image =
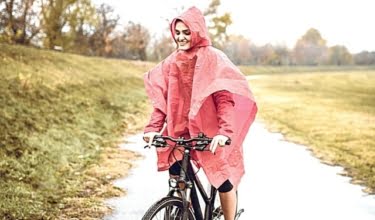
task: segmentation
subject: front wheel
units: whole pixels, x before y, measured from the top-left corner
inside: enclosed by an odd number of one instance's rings
[[[150,207],[142,218],[142,220],[182,220],[183,207],[183,203],[181,198],[175,197],[165,197],[160,200],[154,204]],[[188,220],[195,220],[195,218],[191,209],[189,209],[188,212]]]

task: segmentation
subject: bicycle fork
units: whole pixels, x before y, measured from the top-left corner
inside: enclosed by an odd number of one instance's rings
[[[189,201],[191,190],[191,185],[192,185],[190,181],[189,181],[187,182],[186,183],[186,187],[187,187],[185,191],[185,199],[183,199],[183,218],[181,219],[186,220],[188,220],[188,217],[189,211],[188,211],[190,207],[190,201]]]

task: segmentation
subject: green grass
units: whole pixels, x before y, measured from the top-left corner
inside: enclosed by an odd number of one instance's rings
[[[116,145],[124,133],[134,132],[142,128],[149,105],[143,87],[142,73],[146,71],[149,67],[147,63],[142,63],[86,57],[30,48],[0,44],[0,132],[0,219],[55,219],[63,208],[67,206],[70,198],[80,197],[87,176],[83,175],[92,165],[100,162],[100,156],[104,149]]]
[[[365,185],[368,192],[375,193],[375,71],[373,67],[342,68],[334,67],[329,71],[319,71],[312,69],[310,71],[294,73],[284,72],[288,74],[272,74],[275,69],[271,69],[271,74],[267,74],[267,70],[264,66],[262,69],[263,75],[250,81],[252,87],[259,105],[259,113],[260,117],[272,131],[282,132],[290,140],[307,145],[319,158],[328,163],[342,166],[346,168],[347,174],[353,177],[353,181]],[[259,71],[256,66],[254,72]]]

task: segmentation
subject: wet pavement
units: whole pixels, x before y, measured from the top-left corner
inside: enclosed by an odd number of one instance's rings
[[[239,206],[245,210],[240,219],[245,220],[269,220],[274,219],[303,220],[337,220],[375,220],[375,196],[365,194],[361,186],[350,183],[350,178],[338,174],[343,171],[341,167],[330,166],[322,163],[311,154],[306,147],[285,141],[280,133],[269,133],[260,122],[255,122],[244,144],[244,152],[246,171],[239,188]],[[123,197],[110,199],[106,203],[115,209],[112,214],[103,219],[108,220],[140,220],[149,206],[167,193],[168,189],[168,172],[156,172],[156,161],[154,149],[143,149],[144,144],[140,134],[126,138],[129,143],[120,146],[126,149],[134,150],[144,155],[144,160],[135,161],[136,165],[127,178],[118,180],[114,183],[127,191],[127,195]],[[199,174],[202,178],[203,173]]]

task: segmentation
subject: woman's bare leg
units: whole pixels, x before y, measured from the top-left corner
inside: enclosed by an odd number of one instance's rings
[[[236,190],[233,188],[231,191],[223,193],[221,192],[219,193],[221,205],[224,215],[225,220],[234,220],[236,212],[237,201],[236,196]]]

